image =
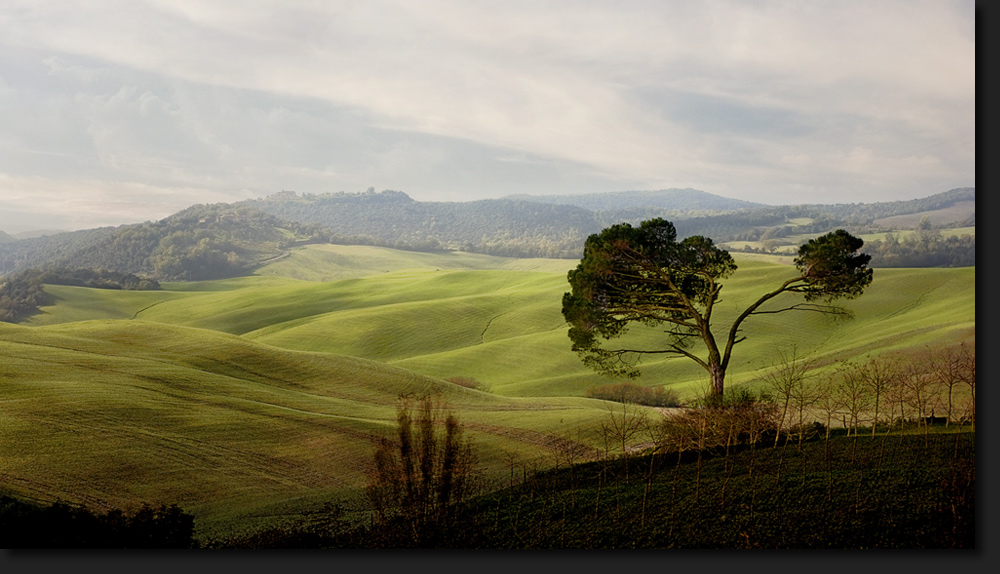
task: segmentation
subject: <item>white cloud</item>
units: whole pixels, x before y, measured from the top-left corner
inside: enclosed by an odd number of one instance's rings
[[[602,190],[598,186],[691,187],[741,198],[823,201],[848,188],[867,200],[905,198],[975,183],[975,79],[974,2],[968,1],[678,2],[493,2],[443,1],[326,2],[130,0],[78,3],[9,0],[0,10],[0,42],[11,55],[0,58],[0,100],[9,110],[26,110],[48,119],[50,137],[14,120],[0,120],[0,143],[12,159],[45,152],[76,155],[79,171],[94,179],[118,178],[154,185],[252,191],[296,187],[308,191],[393,187],[448,198],[504,193],[504,186],[541,193]],[[19,176],[71,174],[73,169],[36,160],[10,167],[0,161],[0,169]],[[531,158],[518,173],[507,157]],[[849,152],[868,149],[870,160]]]
[[[88,180],[73,181],[48,179],[40,177],[14,177],[0,173],[0,192],[3,198],[4,209],[0,213],[0,229],[13,232],[44,228],[71,229],[92,228],[161,219],[179,210],[178,205],[186,207],[195,204],[233,201],[228,194],[206,192],[203,188],[189,187],[162,187],[133,182]]]

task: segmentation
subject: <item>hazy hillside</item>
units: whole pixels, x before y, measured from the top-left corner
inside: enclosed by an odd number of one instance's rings
[[[218,204],[193,206],[159,221],[57,234],[0,245],[0,275],[8,275],[29,268],[82,268],[110,270],[147,276],[157,279],[200,279],[234,276],[245,272],[265,260],[280,255],[284,248],[297,242],[327,237],[317,227],[281,219],[246,207]]]
[[[522,194],[506,196],[504,199],[532,201],[564,205],[573,205],[593,211],[614,211],[635,208],[651,208],[684,212],[713,211],[732,211],[746,208],[765,207],[764,204],[728,198],[689,188],[682,189],[673,188],[653,191],[628,191],[584,194],[554,195],[528,195]]]
[[[230,277],[248,273],[265,262],[282,256],[288,247],[306,242],[380,246],[427,252],[460,251],[514,257],[580,258],[586,237],[616,222],[637,223],[658,216],[675,222],[679,236],[704,235],[730,248],[767,252],[782,246],[793,248],[812,237],[841,227],[859,235],[911,229],[926,215],[933,226],[975,226],[975,188],[961,188],[920,199],[884,203],[745,207],[725,212],[705,212],[704,206],[737,205],[731,200],[692,190],[596,194],[594,202],[635,207],[593,211],[578,206],[508,199],[461,202],[419,202],[398,191],[314,195],[285,192],[234,204],[198,205],[156,222],[73,232],[0,243],[0,277],[31,268],[82,267],[138,274],[161,280]],[[887,257],[876,256],[872,265],[949,266],[974,264],[974,238],[949,244],[919,246],[924,253]],[[670,209],[643,204],[663,205],[668,197],[675,202]]]
[[[13,242],[17,240],[16,238],[0,230],[0,244],[8,243]]]
[[[505,256],[570,257],[578,252],[586,236],[600,229],[593,213],[577,207],[508,200],[484,200],[468,202],[418,202],[401,192],[387,191],[355,194],[345,193],[297,196],[294,192],[285,192],[257,200],[251,200],[240,203],[286,219],[322,225],[335,233],[334,242],[375,244],[384,246],[419,250],[454,249]]]

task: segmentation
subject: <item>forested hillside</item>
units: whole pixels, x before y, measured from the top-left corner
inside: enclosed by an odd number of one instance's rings
[[[373,190],[358,194],[343,193],[299,196],[291,191],[241,203],[286,219],[322,225],[336,233],[333,242],[359,243],[423,251],[442,249],[470,251],[503,256],[538,257],[576,257],[585,237],[600,228],[593,213],[582,208],[525,201],[485,200],[466,202],[417,202],[404,193],[388,190],[377,193]]]
[[[679,236],[700,235],[711,237],[718,242],[734,240],[753,240],[785,237],[807,233],[822,233],[841,227],[858,234],[897,230],[901,228],[880,221],[892,217],[940,211],[960,203],[970,203],[970,208],[956,211],[955,219],[938,221],[940,226],[975,226],[975,188],[959,188],[915,200],[862,204],[813,204],[770,206],[742,209],[722,214],[671,218],[670,212],[652,208],[639,208],[598,212],[598,220],[605,226],[622,221],[634,223],[656,217],[663,217],[674,221]]]
[[[161,280],[180,279],[192,280],[228,277],[244,272],[263,261],[280,255],[283,249],[299,241],[326,241],[327,235],[318,227],[280,219],[245,206],[217,205],[196,205],[160,221],[66,233],[19,241],[0,246],[0,275],[6,275],[30,268],[49,269],[57,267],[99,269],[130,273]]]
[[[396,191],[313,195],[285,192],[243,203],[290,220],[320,224],[335,231],[335,242],[360,243],[418,250],[453,249],[505,256],[579,257],[586,236],[619,222],[637,223],[659,216],[675,222],[679,237],[702,234],[718,242],[786,237],[811,233],[820,234],[842,226],[856,233],[894,230],[877,222],[881,219],[942,209],[960,202],[972,202],[971,214],[949,224],[974,225],[975,188],[961,188],[920,199],[905,201],[859,204],[762,206],[691,190],[667,190],[663,192],[626,192],[595,195],[589,205],[615,208],[590,210],[568,202],[587,203],[582,196],[539,196],[532,200],[516,195],[506,199],[448,203],[417,202],[404,193]]]

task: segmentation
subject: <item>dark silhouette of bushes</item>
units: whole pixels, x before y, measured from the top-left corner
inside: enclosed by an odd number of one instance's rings
[[[61,502],[46,506],[37,505],[0,495],[0,547],[11,549],[146,549],[191,548],[198,546],[193,537],[193,517],[175,505],[154,507],[146,504],[130,514],[117,509],[100,514],[86,508],[73,507]]]

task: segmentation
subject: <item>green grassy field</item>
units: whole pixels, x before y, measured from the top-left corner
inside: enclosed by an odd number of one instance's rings
[[[560,308],[567,272],[577,261],[508,259],[461,253],[410,253],[372,247],[317,245],[300,248],[247,277],[211,282],[165,283],[161,292],[133,292],[46,285],[56,301],[22,327],[0,323],[0,443],[2,488],[20,495],[112,506],[150,502],[178,503],[195,514],[205,534],[294,515],[331,499],[357,499],[376,440],[391,433],[398,395],[440,391],[467,426],[487,473],[499,477],[512,458],[549,460],[552,446],[570,437],[596,447],[596,429],[607,416],[606,403],[582,398],[587,386],[617,382],[589,371],[571,350]],[[878,269],[869,291],[848,305],[856,318],[842,322],[806,312],[751,317],[730,368],[729,385],[754,382],[776,351],[796,348],[828,369],[848,358],[894,351],[918,352],[975,337],[975,268],[951,269]],[[791,266],[734,253],[741,267],[724,288],[714,324],[723,327],[748,303],[794,273]],[[688,399],[703,391],[705,372],[688,359],[646,362],[640,384],[669,386]],[[442,379],[473,376],[489,386],[489,393],[465,389]],[[660,334],[649,329],[634,334],[638,341],[655,345]]]
[[[196,515],[202,528],[208,533],[303,510],[329,499],[355,499],[364,485],[364,471],[379,439],[392,433],[398,396],[402,393],[439,393],[464,422],[488,473],[498,475],[506,464],[505,452],[526,459],[544,455],[550,442],[593,428],[607,414],[599,401],[570,398],[535,400],[508,398],[469,389],[381,363],[329,354],[283,350],[212,331],[145,322],[98,320],[35,328],[0,324],[0,376],[2,489],[20,496],[87,503],[100,508],[137,506],[143,501],[177,503]]]
[[[254,276],[215,282],[165,284],[162,292],[119,292],[70,287],[46,287],[60,300],[28,323],[41,326],[90,319],[137,319],[221,331],[285,349],[333,353],[381,361],[438,378],[475,377],[503,396],[582,396],[588,386],[616,382],[586,369],[570,348],[561,311],[561,295],[569,288],[564,273],[575,265],[575,260],[514,260],[471,254],[407,253],[378,248],[324,245],[304,248]],[[950,269],[877,269],[873,284],[861,298],[844,303],[854,314],[854,320],[838,321],[816,314],[797,312],[753,317],[743,325],[747,340],[737,346],[729,376],[732,382],[751,382],[777,350],[797,345],[799,354],[828,363],[859,354],[921,349],[928,345],[949,343],[973,336],[975,323],[975,268]],[[719,336],[742,308],[795,272],[788,265],[736,254],[741,268],[725,285],[715,319]],[[690,360],[647,360],[640,384],[670,386],[683,396],[697,395],[705,381],[704,371]],[[342,273],[352,264],[358,277],[324,282],[298,280],[274,274],[304,268],[317,275]],[[655,348],[661,335],[655,330],[635,330],[637,339]],[[770,308],[795,299],[790,295]]]

